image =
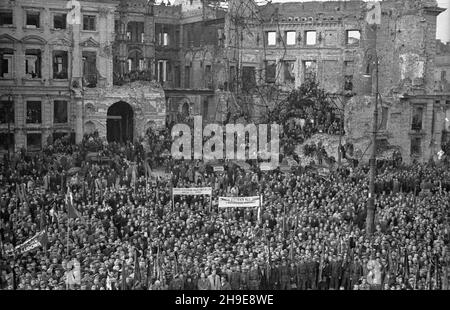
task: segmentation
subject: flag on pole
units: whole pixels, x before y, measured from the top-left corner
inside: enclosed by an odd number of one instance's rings
[[[66,195],[66,199],[65,201],[67,206],[68,218],[79,218],[83,224],[87,225],[86,221],[84,219],[79,212],[78,212],[73,205],[73,197],[72,193],[68,187],[68,191]]]
[[[408,276],[409,278],[410,271],[409,264],[408,253],[406,248],[405,247],[404,258],[404,274],[405,280]]]
[[[125,259],[122,264],[122,270],[121,274],[122,282],[122,290],[127,290],[127,273],[126,268],[127,268]]]
[[[135,286],[137,282],[141,283],[142,279],[141,278],[141,273],[139,263],[139,258],[140,256],[138,251],[136,248],[135,253],[134,270],[134,284]]]

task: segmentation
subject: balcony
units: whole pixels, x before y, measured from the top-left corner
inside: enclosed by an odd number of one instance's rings
[[[137,81],[151,81],[153,77],[150,70],[144,70],[140,71],[136,70],[128,73],[126,73],[122,75],[115,73],[114,72],[113,81],[113,85],[122,86],[120,85],[125,85],[125,84]]]

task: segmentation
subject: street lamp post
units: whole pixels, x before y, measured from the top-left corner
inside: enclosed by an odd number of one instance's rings
[[[374,228],[375,206],[375,188],[376,166],[377,139],[378,125],[378,108],[379,86],[379,59],[376,55],[375,60],[375,73],[376,77],[375,94],[375,105],[373,115],[373,127],[371,149],[370,168],[369,191],[369,197],[367,209],[366,226],[366,232],[369,236],[373,234]]]
[[[10,159],[10,155],[11,137],[10,116],[12,105],[12,97],[10,93],[8,96],[8,103],[5,107],[6,121],[7,121],[8,129],[7,145],[8,163]]]

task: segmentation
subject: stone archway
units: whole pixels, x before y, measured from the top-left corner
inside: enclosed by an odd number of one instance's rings
[[[108,108],[107,117],[107,142],[115,142],[124,143],[128,141],[133,141],[134,133],[134,113],[133,109],[129,103],[122,101],[120,101],[115,103]]]

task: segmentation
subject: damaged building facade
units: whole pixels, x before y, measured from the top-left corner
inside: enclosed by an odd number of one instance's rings
[[[114,81],[113,49],[116,39],[114,25],[118,2],[104,0],[88,1],[41,1],[19,0],[2,2],[0,6],[0,55],[2,59],[0,82],[1,109],[0,138],[2,151],[12,151],[24,148],[28,151],[39,150],[54,139],[69,135],[73,142],[80,142],[85,133],[97,132],[110,141],[123,141],[136,139],[152,126],[164,127],[166,115],[164,91],[159,84],[146,79],[138,79],[117,85]]]
[[[368,159],[370,150],[376,81],[375,63],[378,59],[379,103],[379,128],[377,136],[380,156],[390,151],[399,151],[404,161],[435,159],[444,141],[449,122],[445,119],[449,109],[448,96],[435,90],[436,47],[436,18],[444,10],[438,7],[436,1],[409,1],[387,0],[379,2],[347,1],[282,3],[271,3],[258,7],[254,1],[230,1],[229,14],[229,34],[227,42],[230,55],[237,62],[239,87],[243,89],[261,89],[271,84],[287,91],[300,85],[308,78],[314,77],[323,88],[341,98],[345,112],[345,140],[355,145],[359,159]],[[254,119],[266,111],[258,96],[252,95],[254,104],[252,112]]]
[[[159,127],[201,114],[205,122],[222,122],[230,119],[231,114],[243,114],[255,122],[267,111],[267,105],[276,104],[265,92],[275,88],[287,93],[312,77],[325,89],[338,97],[345,115],[345,141],[354,144],[360,157],[367,159],[369,155],[376,78],[374,61],[379,63],[379,134],[380,154],[392,150],[398,150],[406,162],[416,159],[425,160],[435,157],[448,137],[449,92],[448,87],[448,56],[435,40],[436,18],[442,11],[434,0],[420,1],[387,0],[371,4],[361,1],[342,1],[257,4],[254,0],[230,0],[225,7],[221,1],[175,0],[169,5],[146,0],[33,1],[29,0],[4,1],[0,6],[0,53],[2,60],[0,79],[1,111],[0,124],[1,148],[35,150],[46,144],[49,138],[69,134],[79,143],[84,134],[96,131],[111,142],[136,139],[151,127]]]

